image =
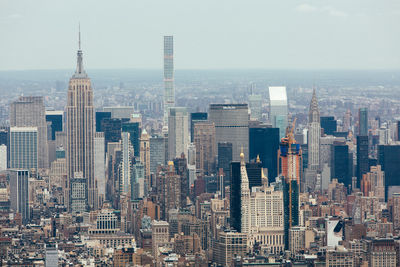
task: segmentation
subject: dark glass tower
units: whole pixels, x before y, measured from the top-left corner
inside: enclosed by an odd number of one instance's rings
[[[278,162],[277,160],[278,156],[279,142],[279,128],[256,127],[258,128],[249,128],[249,146],[250,160],[255,160],[258,155],[262,163],[262,167],[268,169],[268,177],[269,183],[274,182],[277,175]]]
[[[197,122],[202,122],[207,121],[208,117],[208,113],[204,112],[195,112],[190,114],[190,132],[191,142],[194,142],[194,124]]]
[[[388,195],[388,190],[390,186],[400,186],[400,181],[399,177],[400,171],[400,145],[379,145],[378,148],[378,164],[382,166],[382,169],[385,173],[385,198],[387,201]]]
[[[141,131],[140,127],[139,122],[123,122],[122,125],[122,132],[129,132],[130,136],[130,140],[132,145],[134,149],[134,156],[136,157],[140,157],[140,141]]]
[[[320,117],[321,128],[323,128],[326,135],[334,135],[334,131],[335,133],[337,130],[337,122],[334,118],[333,116],[325,116]]]
[[[369,171],[368,150],[369,147],[368,136],[357,136],[357,183],[357,187],[360,188],[360,183],[362,179],[362,175],[368,172]]]
[[[241,232],[241,179],[240,162],[233,162],[230,164],[231,172],[230,201],[230,219],[231,217],[230,225],[239,232]],[[262,180],[261,176],[262,170],[262,164],[256,162],[254,163],[246,163],[246,169],[248,177],[249,184],[250,193],[253,186],[262,186]]]
[[[350,162],[350,155],[348,150],[348,146],[343,142],[335,142],[331,148],[331,178],[337,178],[339,183],[343,183],[347,187],[351,186],[352,178],[352,173],[350,165],[352,164],[352,158]]]
[[[299,226],[299,186],[296,180],[289,181],[288,179],[283,179],[282,183],[283,187],[284,213],[284,236],[285,250],[289,249],[289,229],[294,226]]]
[[[103,119],[111,119],[111,112],[96,112],[95,117],[96,128],[96,132],[104,132],[104,130],[102,128],[102,123]]]
[[[51,140],[55,140],[55,133],[58,132],[62,132],[63,130],[63,113],[62,111],[60,112],[46,112],[46,120],[47,122],[51,122]]]
[[[232,143],[226,142],[222,142],[224,143],[218,143],[218,169],[222,168],[225,175],[225,177],[229,178],[230,176],[230,164],[232,161]],[[229,181],[229,179],[224,180],[227,181]]]
[[[359,135],[362,136],[368,136],[368,109],[366,108],[360,108],[359,111]]]

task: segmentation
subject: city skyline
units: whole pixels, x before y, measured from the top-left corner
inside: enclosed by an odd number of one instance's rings
[[[278,71],[244,70],[272,53],[267,65],[299,64],[301,57],[309,57],[309,64],[349,63],[346,67],[385,60],[390,53],[395,63],[397,54],[390,49],[396,39],[388,27],[378,35],[372,27],[367,35],[371,42],[362,46],[363,39],[353,39],[366,33],[353,31],[354,23],[369,11],[388,12],[383,23],[400,18],[400,2],[378,6],[367,0],[361,8],[340,0],[264,3],[258,0],[241,5],[241,1],[196,2],[191,5],[174,0],[168,1],[125,2],[124,11],[114,12],[123,2],[103,3],[88,0],[75,7],[76,15],[87,14],[84,24],[94,18],[102,18],[96,29],[87,31],[87,51],[99,56],[84,58],[79,24],[75,73],[67,76],[54,68],[50,71],[0,71],[0,217],[0,266],[150,266],[236,267],[253,266],[400,267],[400,94],[400,73],[393,71],[327,71],[316,65],[318,70]],[[132,62],[130,56],[140,51],[134,64],[139,64],[147,56],[149,67],[162,50],[160,61],[163,71],[102,71],[86,72],[101,62],[111,69],[122,60]],[[200,64],[216,66],[225,62],[229,53],[229,67],[241,66],[245,69],[225,71],[181,71],[175,76],[175,60],[184,66]],[[139,50],[140,44],[149,40],[140,33],[157,34],[158,27],[173,32]],[[65,51],[59,53],[59,57],[51,57],[54,47],[49,47],[36,66],[48,64],[52,60],[62,64]],[[36,5],[27,4],[34,16],[53,4],[50,0],[39,0]],[[90,46],[97,29],[114,44],[99,55],[110,43],[100,41],[97,47]],[[35,45],[43,41],[39,34],[26,52],[36,58]],[[307,37],[302,26],[317,37],[302,43],[281,41],[298,40]],[[71,11],[67,7],[55,22],[62,33],[63,16]],[[125,24],[108,35],[107,28],[124,20]],[[140,27],[124,28],[142,16]],[[267,42],[250,36],[266,34],[272,38]],[[384,53],[371,49],[378,44],[386,47]],[[274,19],[274,23],[260,30],[261,23]],[[65,33],[62,38],[52,35],[51,44],[69,36]],[[0,10],[0,25],[9,23],[1,16],[7,13]],[[6,18],[18,21],[27,17],[14,15]],[[57,8],[43,18],[50,19],[57,14]],[[281,27],[278,37],[269,30]],[[184,36],[194,43],[189,44],[182,39],[175,36]],[[183,34],[176,29],[190,29],[189,33]],[[136,38],[137,42],[129,46],[129,38]],[[15,64],[27,64],[15,57]],[[265,11],[259,6],[274,7]],[[83,11],[90,5],[92,12]],[[350,57],[348,51],[358,51]],[[18,50],[19,42],[12,40]],[[56,46],[58,52],[66,47]],[[123,38],[117,34],[125,30]],[[52,28],[52,23],[43,32]]]

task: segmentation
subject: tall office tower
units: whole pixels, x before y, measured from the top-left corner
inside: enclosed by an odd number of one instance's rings
[[[102,128],[102,123],[103,119],[111,119],[111,112],[97,111],[96,110],[95,117],[96,132],[104,132],[104,130]]]
[[[135,157],[139,158],[140,156],[140,139],[141,133],[140,122],[135,122],[129,121],[131,122],[122,122],[122,132],[129,132],[130,136],[131,143],[133,147]]]
[[[320,160],[319,152],[320,146],[321,129],[320,122],[320,116],[316,94],[314,88],[313,93],[310,105],[309,114],[308,137],[308,169],[311,170],[318,171],[320,164],[319,160]]]
[[[109,142],[117,142],[122,139],[121,138],[122,121],[121,119],[113,118],[103,118],[101,122],[101,131],[104,132],[105,140],[105,149],[107,153],[107,147]]]
[[[150,172],[152,173],[156,173],[158,165],[165,165],[166,160],[165,157],[165,148],[166,138],[165,138],[161,136],[155,135],[150,137]]]
[[[157,258],[158,254],[158,247],[164,245],[168,244],[169,240],[169,223],[165,221],[161,221],[153,220],[151,225],[152,235],[152,251],[155,258]]]
[[[344,142],[339,141],[335,141],[331,148],[331,175],[332,179],[337,178],[339,183],[343,183],[348,189],[352,184],[352,166],[353,164],[352,153],[349,153],[348,145]]]
[[[250,192],[254,187],[258,187],[262,185],[262,168],[261,163],[245,163],[246,171],[246,178],[241,177],[243,176],[243,169],[241,166],[241,162],[231,162],[230,167],[230,197],[229,195],[230,203],[230,226],[238,232],[242,232],[242,205],[242,199],[241,194],[242,184],[243,178],[247,181]]]
[[[188,114],[186,108],[182,107],[169,107],[168,126],[168,141],[169,159],[173,159],[181,156],[182,153],[187,155],[187,150],[189,141],[188,130]]]
[[[173,162],[169,161],[164,174],[162,174],[161,181],[161,198],[163,209],[163,217],[166,218],[169,210],[173,209],[177,209],[181,208],[181,176],[177,174]]]
[[[173,57],[174,53],[173,46],[173,36],[164,36],[164,85],[165,89],[164,94],[164,125],[168,125],[169,121],[168,120],[169,108],[173,107],[175,106],[175,102],[174,79],[174,61]]]
[[[375,239],[368,241],[367,246],[368,244],[368,259],[370,267],[383,267],[381,266],[389,267],[393,267],[398,266],[399,263],[397,261],[398,245],[394,239],[390,238],[383,238],[381,239]]]
[[[61,153],[58,154],[57,159],[52,162],[51,164],[49,176],[50,186],[50,188],[54,187],[59,188],[64,188],[66,179],[66,166],[65,151],[63,151],[65,155],[61,155]]]
[[[104,201],[106,196],[106,188],[105,165],[105,144],[104,133],[102,132],[96,132],[94,138],[94,176],[97,186],[99,201],[99,207],[101,207],[101,205]]]
[[[351,113],[350,109],[348,109],[345,114],[343,122],[343,131],[347,132],[351,130]]]
[[[55,140],[56,132],[62,132],[63,130],[63,117],[64,111],[45,111],[46,121],[51,123],[50,128],[51,126],[51,136],[47,138],[50,140]]]
[[[370,171],[365,174],[363,174],[363,179],[362,177],[360,188],[364,195],[365,196],[370,196],[370,192],[373,192],[372,196],[379,198],[380,201],[383,202],[385,201],[385,194],[384,177],[384,173],[381,169],[380,165],[376,166],[372,166],[370,167]]]
[[[232,143],[226,142],[222,142],[224,143],[218,143],[218,170],[222,169],[224,174],[224,177],[230,178],[230,165],[232,161],[233,154],[232,153]]]
[[[274,127],[280,129],[280,139],[284,137],[288,123],[288,103],[287,98],[286,87],[282,86],[270,87],[269,86],[270,108],[270,121]]]
[[[38,167],[38,155],[39,157],[38,148],[38,132],[37,127],[10,127],[10,168],[31,170],[33,169],[37,171]]]
[[[378,145],[378,164],[382,166],[382,170],[385,174],[385,200],[391,197],[390,193],[392,192],[391,188],[400,187],[400,179],[398,179],[400,171],[400,145]]]
[[[123,132],[122,135],[122,155],[121,168],[122,170],[120,180],[120,191],[119,189],[120,194],[127,194],[130,190],[131,173],[131,169],[133,154],[133,148],[130,141],[130,137],[128,132]]]
[[[267,168],[268,172],[268,177],[269,183],[273,183],[278,175],[278,160],[279,138],[279,128],[272,128],[261,126],[257,126],[256,128],[250,127],[249,132],[249,140],[250,160],[255,160],[259,156],[263,168]]]
[[[88,195],[87,204],[90,209],[97,209],[96,205],[98,200],[97,191],[95,187],[94,172],[94,132],[95,134],[94,120],[93,92],[90,79],[84,70],[82,52],[80,45],[80,36],[79,39],[79,48],[77,54],[77,68],[69,83],[67,99],[66,116],[67,147],[66,151],[67,161],[67,188],[69,188],[69,181],[73,179],[76,172],[82,172],[83,179],[86,179],[86,188]],[[67,195],[66,199],[69,204],[69,192],[65,192]]]
[[[131,180],[130,185],[131,183],[131,200],[136,200],[144,197],[146,192],[148,192],[146,187],[145,189],[145,174],[144,165],[140,162],[136,162],[132,167],[132,171]]]
[[[359,135],[362,136],[368,136],[368,109],[366,108],[360,108],[359,111]]]
[[[215,125],[212,123],[208,123],[205,122],[201,123],[196,123],[194,126],[194,139],[193,141],[195,145],[196,149],[196,167],[200,172],[205,174],[210,175],[215,172],[215,167],[217,151],[216,146]]]
[[[18,100],[15,101],[10,104],[10,127],[37,127],[38,151],[38,168],[48,168],[49,166],[48,158],[47,135],[47,125],[45,117],[45,109],[43,97],[39,97],[35,96],[25,97],[21,96]]]
[[[194,125],[198,122],[206,122],[208,118],[208,113],[204,112],[193,112],[195,113],[190,113],[190,140],[193,144],[194,140]]]
[[[369,148],[368,136],[363,136],[359,135],[361,136],[357,136],[357,167],[356,171],[357,179],[357,186],[359,189],[361,180],[364,174],[368,172],[369,168],[368,148]]]
[[[248,162],[249,152],[248,146],[249,144],[249,127],[248,104],[211,104],[209,110],[209,121],[215,125],[216,131],[216,142],[219,143],[228,142],[232,143],[232,149],[233,161],[240,162],[240,150],[243,146],[243,151],[245,155],[245,161]]]
[[[246,168],[246,164],[244,160],[244,154],[245,153],[241,152],[240,157],[241,158],[240,165],[240,169],[241,185],[240,189],[241,197],[241,204],[240,208],[241,212],[240,217],[241,215],[241,232],[245,233],[249,233],[250,219],[249,213],[250,211],[250,193],[249,180],[247,174]]]
[[[300,145],[295,142],[293,131],[294,131],[295,121],[294,122],[290,129],[288,127],[287,136],[281,139],[280,148],[278,153],[280,161],[279,173],[282,177],[284,208],[285,223],[284,223],[285,249],[288,249],[289,245],[289,230],[294,226],[299,226],[299,198],[300,186],[303,181],[301,176],[302,172],[302,151]]]
[[[320,121],[321,127],[324,131],[324,134],[329,135],[333,135],[337,130],[337,122],[334,118],[333,116],[322,116],[321,118],[320,116]]]
[[[391,197],[389,198],[388,203],[389,208],[391,217],[391,222],[393,222],[393,228],[396,230],[400,230],[400,192],[398,193],[393,193]]]
[[[259,94],[252,94],[248,96],[249,105],[250,113],[250,118],[251,120],[260,121],[262,118],[262,96]]]
[[[302,156],[302,151],[300,145],[296,143],[293,133],[294,127],[294,122],[289,131],[288,132],[287,136],[281,139],[280,147],[278,155],[280,160],[280,165],[279,174],[283,176],[287,180],[291,181],[295,180],[299,186],[302,181],[302,168],[303,170],[302,163],[303,163]]]
[[[215,248],[213,248],[213,261],[217,263],[218,266],[233,266],[233,260],[235,256],[243,257],[246,255],[248,247],[247,246],[247,240],[248,238],[246,233],[240,233],[233,231],[219,231],[215,243]]]
[[[1,144],[0,147],[0,171],[6,170],[7,168],[7,146],[3,144]]]
[[[10,204],[12,209],[16,212],[21,213],[23,223],[25,224],[29,221],[30,217],[29,206],[29,170],[9,170],[10,192]]]
[[[142,132],[140,139],[140,160],[142,164],[143,162],[144,167],[144,171],[147,189],[148,191],[151,187],[150,178],[150,160],[151,162],[150,153],[150,137],[145,128]]]
[[[187,159],[183,156],[176,158],[173,160],[173,164],[175,168],[175,172],[180,178],[180,207],[183,207],[186,203],[186,199],[189,195],[190,191],[189,186],[189,179],[188,174]]]

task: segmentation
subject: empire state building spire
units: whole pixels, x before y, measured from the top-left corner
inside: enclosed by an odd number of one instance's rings
[[[81,44],[80,39],[80,30],[79,32],[79,47],[77,55],[77,68],[69,82],[67,97],[66,115],[67,119],[66,125],[67,141],[66,157],[67,173],[67,180],[65,184],[64,195],[64,200],[70,212],[82,212],[88,210],[95,210],[98,206],[98,197],[94,173],[94,119],[93,90],[91,84],[91,80],[83,69]]]
[[[79,28],[79,39],[78,44],[77,61],[77,66],[75,74],[74,73],[73,78],[88,78],[88,77],[85,71],[84,72],[83,63],[83,54],[81,48],[81,38],[80,25]]]

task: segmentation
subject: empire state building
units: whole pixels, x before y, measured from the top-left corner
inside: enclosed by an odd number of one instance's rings
[[[65,186],[65,203],[71,211],[83,211],[88,209],[97,209],[98,203],[96,185],[94,179],[94,117],[93,92],[90,79],[84,70],[82,52],[80,45],[80,32],[79,34],[79,49],[77,53],[77,67],[75,72],[69,82],[67,100],[66,115],[67,147],[66,151],[67,163],[67,180]]]

